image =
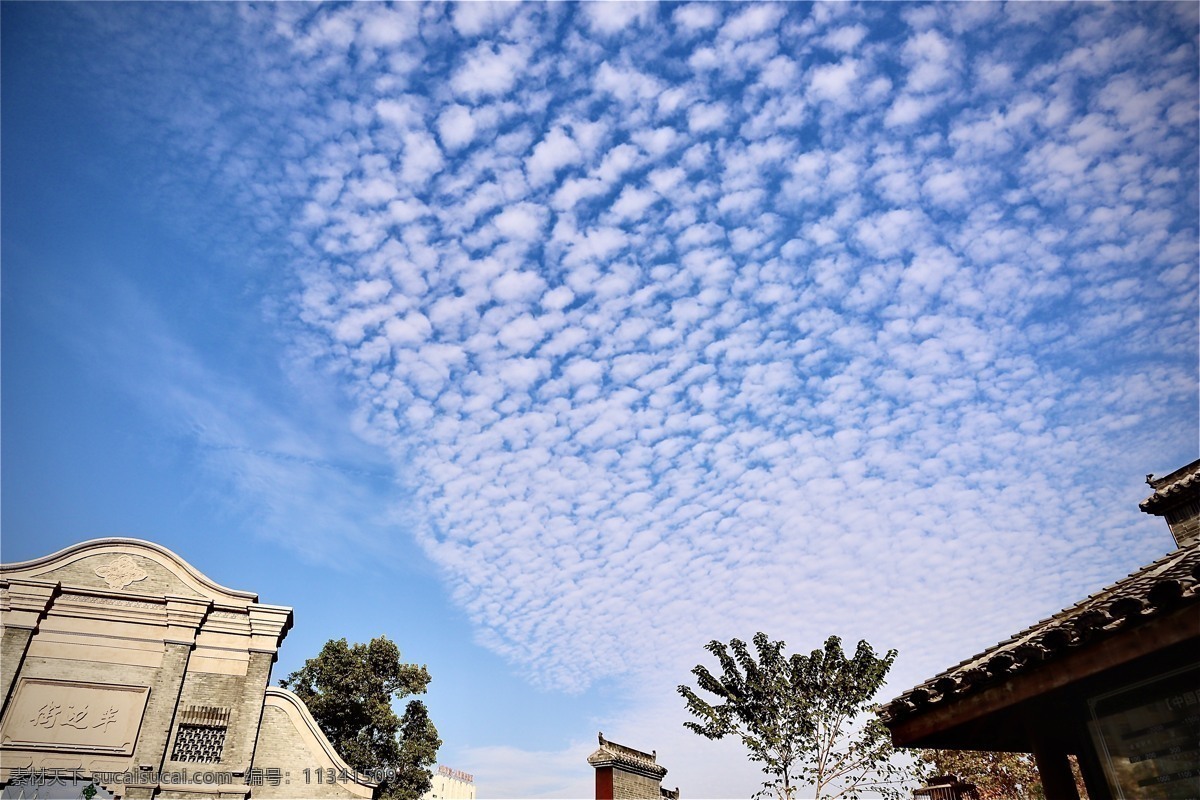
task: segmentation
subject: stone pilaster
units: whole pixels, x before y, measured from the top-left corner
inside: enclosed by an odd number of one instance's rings
[[[132,763],[132,769],[148,768],[155,772],[162,770],[167,755],[166,750],[192,646],[184,643],[167,642],[158,674],[151,689]],[[156,785],[134,785],[125,787],[127,800],[144,800],[154,796]]]
[[[249,649],[249,662],[240,697],[232,718],[226,741],[227,753],[224,760],[238,770],[248,770],[252,762],[263,709],[263,699],[270,677],[271,668],[277,657],[278,648],[292,624],[293,617],[291,608],[256,603],[248,608],[251,627],[251,643]]]
[[[252,651],[240,697],[237,702],[227,736],[225,761],[240,771],[248,770],[252,764],[263,710],[263,697],[269,681],[274,655]]]
[[[155,772],[162,770],[167,759],[167,747],[191,653],[194,648],[197,631],[213,605],[210,600],[173,596],[166,596],[168,630],[164,638],[164,652],[161,665],[151,690],[133,759],[133,769],[148,768]],[[153,797],[156,789],[154,785],[128,787],[126,797],[130,800]]]
[[[17,675],[23,662],[30,641],[61,587],[56,583],[28,580],[0,581],[0,641],[4,654],[0,662],[0,705],[6,707]]]

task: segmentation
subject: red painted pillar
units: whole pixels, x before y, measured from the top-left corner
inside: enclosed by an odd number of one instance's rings
[[[596,781],[595,786],[595,800],[614,800],[614,787],[613,766],[602,767],[597,768],[595,772]]]

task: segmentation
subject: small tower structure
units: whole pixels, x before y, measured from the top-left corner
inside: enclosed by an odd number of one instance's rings
[[[588,757],[588,763],[595,768],[595,800],[680,800],[679,789],[669,790],[661,787],[661,782],[668,770],[657,763],[655,750],[648,753],[607,740],[602,732],[598,734],[599,748]]]

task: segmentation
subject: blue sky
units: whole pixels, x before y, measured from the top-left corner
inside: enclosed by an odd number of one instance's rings
[[[688,734],[676,692],[709,639],[767,633],[808,650],[832,634],[901,650],[888,691],[895,693],[1138,567],[1171,545],[1163,522],[1138,513],[1145,472],[1165,473],[1197,456],[1197,7],[1193,4],[692,4],[240,5],[3,3],[3,560],[21,560],[99,535],[132,535],[164,543],[216,580],[297,610],[275,677],[296,668],[328,638],[388,635],[435,676],[428,702],[445,741],[442,761],[476,774],[481,797],[591,796],[588,755],[596,732],[658,753],[688,797],[748,795],[759,782],[736,748]]]

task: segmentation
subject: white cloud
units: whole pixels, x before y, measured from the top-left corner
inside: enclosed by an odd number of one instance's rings
[[[726,21],[720,31],[720,36],[729,40],[739,41],[763,35],[776,27],[784,14],[784,8],[776,4],[753,4],[747,6]]]
[[[485,41],[465,55],[461,65],[452,76],[450,84],[456,93],[471,99],[504,95],[513,87],[526,64],[529,54],[525,48],[517,45],[502,44],[497,46]]]
[[[705,2],[693,2],[678,7],[672,14],[673,21],[679,26],[686,29],[690,32],[711,29],[720,21],[721,15],[717,5]]]
[[[907,41],[903,47],[902,56],[909,69],[905,85],[910,91],[919,93],[926,92],[941,88],[955,77],[957,57],[950,42],[935,30],[927,30],[917,34]]]
[[[560,286],[547,292],[543,297],[541,301],[543,306],[555,310],[562,309],[574,299],[574,293],[567,287]]]
[[[938,205],[956,205],[964,203],[972,198],[969,183],[969,178],[964,171],[955,169],[945,169],[936,172],[928,177],[923,185],[923,189],[932,202]]]
[[[627,219],[640,217],[645,210],[658,200],[658,195],[650,190],[639,189],[626,185],[612,207],[612,211],[619,217]]]
[[[420,344],[428,338],[432,329],[428,319],[419,312],[413,312],[402,318],[397,317],[387,320],[384,326],[384,331],[387,338],[393,345],[403,346]]]
[[[511,239],[517,239],[527,241],[533,241],[540,238],[547,221],[547,214],[544,208],[530,203],[521,203],[505,209],[497,215],[493,222],[501,234]]]
[[[451,151],[457,150],[471,143],[475,137],[478,126],[472,116],[470,108],[455,103],[443,110],[438,118],[438,132],[444,146]]]
[[[698,104],[691,107],[688,113],[688,128],[693,133],[703,133],[720,128],[725,122],[728,114],[724,104],[718,102],[709,104]]]
[[[453,5],[452,16],[454,29],[462,36],[471,37],[495,30],[504,24],[517,12],[519,4],[507,2],[490,2],[486,0],[471,0],[464,2],[457,2]]]
[[[424,115],[425,101],[421,98],[408,95],[397,98],[379,99],[374,106],[375,112],[381,119],[400,130],[407,130],[418,127]]]
[[[583,154],[578,145],[563,128],[557,127],[550,131],[534,149],[532,153],[526,161],[526,168],[530,180],[535,186],[547,183],[554,179],[558,171],[565,167],[579,164],[582,160]]]
[[[384,48],[394,47],[412,38],[417,33],[419,16],[408,8],[387,8],[374,5],[362,20],[359,36],[363,43],[369,46]]]
[[[418,185],[423,184],[442,169],[444,162],[441,151],[433,137],[423,132],[415,132],[404,135],[404,155],[400,178],[406,183]]]
[[[842,52],[853,52],[868,35],[868,29],[863,25],[859,24],[834,29],[825,34],[822,41],[829,48]]]
[[[499,301],[506,302],[528,300],[541,296],[545,286],[544,280],[536,273],[525,271],[513,270],[505,273],[497,278],[492,285],[494,294]]]
[[[936,98],[928,97],[919,98],[906,94],[902,94],[896,99],[888,110],[884,120],[886,125],[891,126],[907,125],[917,122],[937,108],[938,102]]]
[[[923,237],[925,224],[924,215],[919,212],[903,209],[896,209],[861,220],[857,226],[857,237],[874,255],[886,258],[898,255],[912,247],[913,243]]]
[[[589,26],[593,31],[606,35],[613,34],[635,24],[643,24],[654,16],[656,4],[647,0],[607,0],[603,2],[581,3],[580,8]]]
[[[647,101],[656,101],[666,88],[662,82],[631,67],[614,66],[607,60],[600,64],[595,74],[594,85],[601,91],[612,95],[624,103],[631,104],[636,100]]]
[[[295,165],[268,174],[269,158],[239,161],[259,140],[228,150],[199,148],[242,209],[274,209],[305,285],[286,309],[303,325],[312,356],[337,371],[367,433],[402,455],[419,540],[482,641],[538,685],[558,692],[644,685],[666,694],[703,655],[703,642],[765,630],[802,650],[834,632],[902,649],[897,684],[920,679],[1153,556],[1136,509],[1138,489],[1114,490],[1178,450],[1178,418],[1195,419],[1196,222],[1187,212],[1196,182],[1194,39],[1130,6],[1056,8],[1070,35],[1004,6],[993,24],[935,8],[779,6],[680,5],[666,12],[648,7],[431,11],[420,36],[404,40],[420,69],[332,58],[316,79],[284,60],[271,85],[300,81],[307,91],[271,99],[299,107]],[[727,764],[679,727],[678,708],[662,704],[653,722],[624,707],[611,720],[648,747],[681,748],[667,763],[685,791],[745,792],[754,776],[716,776]],[[562,793],[584,764],[552,747],[552,770],[504,785],[526,795]],[[312,15],[331,53],[348,23],[319,8]],[[496,771],[531,754],[480,748],[472,755]],[[1184,55],[1138,62],[1129,55],[1139,40],[1144,51]],[[338,93],[359,86],[353,107]]]
[[[831,101],[843,105],[852,99],[852,88],[859,76],[859,65],[856,59],[848,58],[836,64],[831,64],[818,67],[811,71],[808,82],[808,95],[814,99]]]

